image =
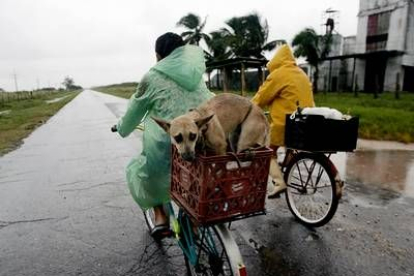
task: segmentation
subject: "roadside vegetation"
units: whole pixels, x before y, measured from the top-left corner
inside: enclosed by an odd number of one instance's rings
[[[55,91],[38,91],[34,92],[25,92],[5,93],[8,95],[2,95],[0,102],[0,156],[16,148],[21,144],[23,139],[27,137],[30,133],[45,122],[65,105],[80,93],[80,91],[59,92]]]
[[[124,98],[128,98],[128,100],[131,96],[136,90],[138,83],[134,82],[130,82],[126,83],[116,84],[106,86],[94,87],[92,88],[93,90],[105,93]]]
[[[377,99],[373,98],[372,94],[366,93],[359,93],[357,98],[353,93],[324,93],[320,92],[315,94],[315,102],[317,106],[324,106],[339,109],[342,113],[360,117],[359,138],[378,140],[388,140],[397,141],[405,143],[414,143],[414,93],[400,93],[400,100],[396,100],[394,93],[383,93],[379,94]],[[94,88],[98,91],[129,99],[135,91],[137,83],[126,83],[122,84]],[[255,92],[249,92],[249,97],[253,96]],[[213,91],[216,93],[221,93],[221,91]],[[233,92],[239,94],[241,92]]]

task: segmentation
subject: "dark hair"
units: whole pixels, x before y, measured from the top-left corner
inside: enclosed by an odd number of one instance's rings
[[[177,48],[184,45],[185,44],[182,38],[177,34],[170,32],[168,32],[164,34],[157,38],[155,45],[155,50],[156,52],[160,57],[162,59],[169,55],[169,54]]]

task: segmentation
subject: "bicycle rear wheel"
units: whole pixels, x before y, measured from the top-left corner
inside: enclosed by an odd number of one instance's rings
[[[285,173],[285,181],[287,185],[286,196],[287,203],[290,210],[297,220],[306,225],[316,227],[323,226],[331,220],[337,209],[339,201],[336,191],[336,185],[334,171],[331,167],[332,165],[328,158],[324,154],[314,153],[297,153],[293,158],[287,167]]]
[[[232,236],[229,229],[224,225],[216,225],[209,227],[199,227],[198,232],[198,237],[195,241],[195,247],[197,252],[196,261],[192,263],[190,259],[185,255],[185,259],[188,273],[189,276],[223,276],[246,275],[246,272],[239,249]]]
[[[200,226],[196,228],[192,225],[191,220],[187,214],[174,203],[170,203],[178,220],[179,226],[179,245],[183,251],[188,274],[190,276],[229,276],[238,275],[242,276],[246,275],[246,271],[239,248],[226,225],[222,224],[211,226]],[[143,212],[150,233],[155,224],[153,208]],[[197,230],[197,234],[193,233]]]

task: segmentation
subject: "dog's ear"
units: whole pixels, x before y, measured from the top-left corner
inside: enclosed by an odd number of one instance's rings
[[[199,129],[200,129],[212,119],[215,114],[213,114],[206,117],[202,118],[201,118],[197,120],[195,120],[195,122]]]
[[[161,127],[168,133],[169,133],[171,124],[168,121],[154,117],[151,116],[152,119]]]

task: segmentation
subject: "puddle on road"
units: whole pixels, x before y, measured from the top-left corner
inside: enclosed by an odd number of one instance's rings
[[[49,104],[58,102],[66,98],[67,97],[69,96],[67,95],[68,96],[58,97],[60,98],[55,98],[51,100],[46,101],[46,103],[47,103]]]
[[[396,195],[400,194],[414,198],[414,151],[394,151],[388,150],[386,151],[358,151],[353,153],[349,153],[343,156],[345,160],[341,160],[340,171],[344,172],[346,181],[350,183],[359,183],[363,184],[367,187],[371,187],[381,191],[383,199],[388,196],[394,199]],[[361,187],[360,192],[364,193],[364,187]]]

